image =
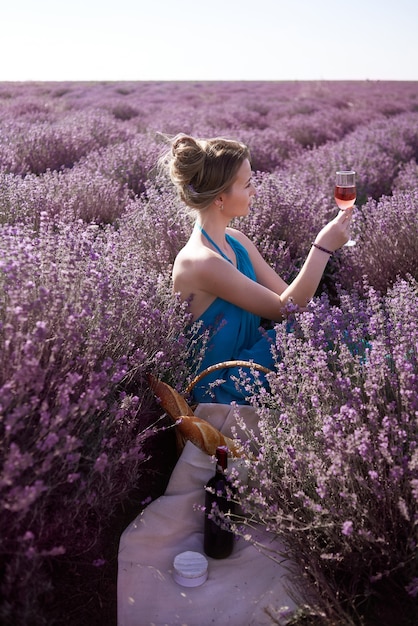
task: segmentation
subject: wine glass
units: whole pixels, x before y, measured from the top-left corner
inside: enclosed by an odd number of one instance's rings
[[[353,206],[356,199],[356,172],[352,170],[340,170],[336,172],[334,196],[337,205],[341,211],[343,211]],[[346,242],[345,246],[352,246],[357,245],[355,241],[350,239],[350,240]]]

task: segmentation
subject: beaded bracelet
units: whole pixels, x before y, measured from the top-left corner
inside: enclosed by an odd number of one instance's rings
[[[333,255],[333,252],[319,245],[314,242],[312,242],[312,246],[321,251],[331,256]]]

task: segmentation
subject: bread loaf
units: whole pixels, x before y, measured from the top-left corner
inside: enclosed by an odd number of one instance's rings
[[[150,386],[156,396],[159,400],[161,406],[172,419],[176,423],[176,427],[182,440],[189,440],[195,445],[208,454],[213,456],[216,452],[216,446],[226,445],[233,456],[242,456],[238,443],[232,439],[224,435],[217,429],[204,420],[195,416],[191,408],[180,394],[170,386],[150,375],[148,378]]]
[[[169,385],[157,379],[153,376],[149,374],[148,379],[151,388],[156,396],[159,400],[162,407],[168,414],[171,417],[176,421],[181,416],[187,415],[192,416],[194,415],[192,409],[180,394]]]
[[[237,442],[221,433],[221,432],[206,421],[196,416],[181,416],[177,423],[177,427],[183,437],[191,442],[209,455],[215,455],[217,446],[226,446],[231,454],[236,457],[242,456],[240,448]]]

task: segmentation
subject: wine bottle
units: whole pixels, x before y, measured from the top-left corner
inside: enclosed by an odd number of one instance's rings
[[[219,446],[216,450],[216,470],[215,474],[208,482],[206,486],[205,503],[204,540],[204,550],[207,556],[217,559],[226,558],[231,554],[234,542],[234,533],[225,526],[229,520],[225,518],[221,521],[221,525],[217,511],[226,514],[232,514],[234,511],[234,503],[230,500],[231,486],[226,476],[228,448],[225,446]]]

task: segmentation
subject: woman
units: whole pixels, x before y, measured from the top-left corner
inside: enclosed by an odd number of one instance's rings
[[[190,300],[190,310],[194,320],[200,323],[200,333],[209,332],[210,336],[199,370],[203,370],[213,364],[229,360],[251,360],[271,369],[274,364],[270,346],[274,339],[274,331],[264,331],[260,329],[261,318],[277,321],[281,319],[287,303],[291,301],[300,307],[305,307],[316,291],[330,255],[349,239],[349,229],[352,218],[352,208],[340,213],[319,232],[304,264],[294,281],[289,285],[270,267],[247,236],[229,225],[233,219],[246,216],[256,192],[252,180],[249,150],[243,143],[222,138],[198,139],[182,134],[171,140],[171,149],[163,160],[168,169],[172,181],[185,204],[196,211],[196,222],[189,240],[177,256],[173,268],[173,289],[184,300]],[[248,393],[236,383],[240,376],[238,367],[215,372],[205,377],[194,389],[194,401],[246,404]],[[223,384],[215,384],[219,379],[223,380]]]

